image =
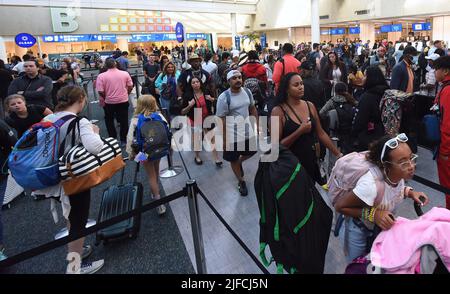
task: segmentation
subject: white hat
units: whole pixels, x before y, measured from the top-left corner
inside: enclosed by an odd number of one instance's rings
[[[435,61],[441,57],[439,54],[434,53],[429,56],[426,56],[425,59]]]
[[[237,70],[231,70],[227,75],[227,81],[236,76],[242,76],[241,72]]]

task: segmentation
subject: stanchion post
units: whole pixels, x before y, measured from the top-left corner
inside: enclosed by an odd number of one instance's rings
[[[98,101],[97,93],[95,88],[94,81],[94,73],[91,73],[91,79],[93,92],[95,101]]]
[[[207,274],[206,264],[202,234],[201,227],[200,216],[199,214],[196,184],[195,180],[189,180],[186,185],[188,201],[190,213],[191,226],[192,230],[194,246],[197,270],[197,274]]]
[[[139,81],[138,72],[136,69],[134,79],[136,90],[136,96],[138,100],[140,96],[139,85]]]

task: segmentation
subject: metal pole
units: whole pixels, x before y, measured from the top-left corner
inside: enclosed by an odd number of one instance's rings
[[[200,217],[199,213],[197,197],[196,184],[195,180],[189,180],[186,185],[189,208],[190,212],[190,216],[193,238],[197,270],[197,274],[207,274],[206,264],[202,234],[201,227]]]
[[[138,71],[136,69],[135,74],[135,78],[134,76],[135,82],[134,80],[136,89],[136,96],[138,100],[140,96],[139,89],[139,83],[138,79],[139,79],[138,75]]]

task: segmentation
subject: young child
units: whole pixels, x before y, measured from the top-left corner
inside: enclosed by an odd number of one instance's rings
[[[127,138],[126,152],[129,154],[130,159],[134,159],[139,151],[135,150],[132,146],[134,140],[136,136],[135,133],[137,129],[138,121],[141,114],[147,117],[157,114],[166,124],[167,122],[164,117],[159,111],[156,100],[153,96],[149,95],[143,95],[138,99],[136,108],[134,116],[131,120]],[[159,170],[160,163],[160,159],[154,160],[147,159],[141,162],[145,169],[149,179],[151,191],[154,199],[156,200],[160,199],[160,192],[158,180],[159,176],[160,168]],[[165,205],[161,205],[157,207],[157,213],[161,216],[165,214],[166,210]]]
[[[43,106],[37,105],[31,105],[27,106],[25,99],[22,95],[14,94],[9,96],[5,100],[5,108],[8,115],[5,121],[13,128],[16,129],[19,138],[34,124],[40,122],[43,118],[52,113],[50,109]]]

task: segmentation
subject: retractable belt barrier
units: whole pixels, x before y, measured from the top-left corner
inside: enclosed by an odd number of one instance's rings
[[[44,244],[13,256],[7,258],[6,260],[0,261],[0,268],[7,267],[29,259],[65,245],[68,243],[94,233],[100,230],[128,219],[139,214],[146,212],[155,208],[160,205],[168,203],[187,195],[186,187],[182,190],[158,200],[156,200],[139,208],[130,211],[126,213],[90,227],[82,230],[81,232]]]
[[[434,182],[428,180],[422,177],[415,175],[413,178],[413,180],[417,182],[435,190],[441,192],[445,194],[449,194],[450,196],[450,188],[445,187],[438,184]]]

